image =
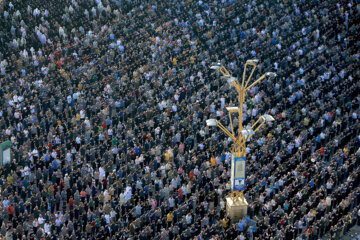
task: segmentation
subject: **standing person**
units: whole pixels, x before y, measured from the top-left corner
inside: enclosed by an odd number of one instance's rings
[[[33,224],[33,230],[34,234],[36,234],[38,230],[39,226],[39,223],[37,218],[36,217],[33,221],[32,226]]]
[[[13,205],[9,205],[7,208],[9,220],[11,223],[14,217],[15,211],[15,210]]]

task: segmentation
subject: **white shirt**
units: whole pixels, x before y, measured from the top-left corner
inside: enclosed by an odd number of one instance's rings
[[[188,225],[191,224],[192,218],[190,214],[189,214],[187,215],[186,216],[186,221]]]
[[[44,219],[40,216],[38,219],[39,224],[42,225],[44,223]]]
[[[39,157],[39,154],[37,149],[34,149],[32,152],[33,156]]]
[[[328,197],[326,197],[326,202],[327,206],[331,206],[331,199],[328,195]]]
[[[108,135],[111,136],[113,135],[113,131],[110,127],[108,130]]]
[[[50,234],[50,224],[46,223],[45,222],[44,228],[45,232],[49,234]]]
[[[69,151],[66,155],[66,158],[68,162],[71,162],[72,158],[71,159],[71,154]]]
[[[85,112],[86,111],[82,110],[80,112],[80,117],[81,119],[85,119]]]
[[[99,179],[102,181],[105,176],[105,172],[103,168],[101,166],[99,169],[100,174],[99,175]]]
[[[111,215],[107,214],[105,216],[106,223],[109,224],[110,224],[110,216]]]

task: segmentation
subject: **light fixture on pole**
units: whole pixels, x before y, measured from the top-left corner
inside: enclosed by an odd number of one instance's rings
[[[214,70],[218,70],[221,66],[221,63],[219,62],[217,63],[213,63],[210,68],[210,69]]]
[[[213,127],[217,126],[227,135],[233,140],[231,167],[231,192],[230,196],[226,198],[227,202],[227,211],[233,222],[238,220],[241,217],[247,214],[247,202],[242,192],[245,190],[246,170],[246,141],[253,135],[267,122],[274,121],[273,117],[266,114],[262,116],[248,129],[244,129],[242,121],[243,117],[243,105],[245,101],[246,92],[262,81],[266,78],[272,78],[276,77],[276,73],[268,72],[264,74],[252,83],[250,83],[258,62],[258,59],[246,60],[241,83],[237,78],[231,76],[231,74],[219,63],[215,63],[209,68],[218,71],[222,74],[221,79],[234,86],[238,93],[239,107],[228,107],[226,108],[229,113],[230,125],[231,131],[215,119],[206,120],[206,124]],[[231,113],[239,113],[238,133],[236,134],[233,127],[233,123]],[[247,67],[251,67],[252,69],[249,77],[246,79]]]

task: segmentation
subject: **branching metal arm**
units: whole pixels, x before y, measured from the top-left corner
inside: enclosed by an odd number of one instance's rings
[[[225,67],[221,66],[219,70],[224,76],[232,76],[230,74]]]
[[[243,73],[242,79],[242,83],[241,86],[244,87],[245,79],[246,75],[245,77],[248,63],[245,63]]]
[[[234,142],[238,141],[237,140],[235,136],[226,128],[218,121],[217,122],[217,126],[226,134],[230,137],[231,137]]]
[[[249,65],[253,66],[252,72],[251,73],[246,82],[245,87],[244,85],[245,89],[248,85],[252,77],[254,72],[256,69],[256,64],[251,64]]]
[[[251,128],[253,129],[254,133],[256,133],[266,122],[266,118],[265,120],[264,116],[261,116],[253,125]]]
[[[238,80],[234,81],[230,83],[235,87],[239,94],[240,94],[242,90],[240,84],[239,86]]]
[[[231,112],[227,113],[229,114],[230,123],[231,127],[231,133],[234,134],[233,124],[232,121]]]
[[[239,145],[244,144],[244,141],[245,143],[247,138],[243,137],[242,138],[238,138],[235,143],[235,144]]]
[[[246,91],[250,89],[254,86],[258,84],[260,82],[266,78],[266,76],[264,73],[263,75],[249,86],[247,87],[246,85]]]
[[[234,86],[239,93],[240,93],[241,89],[242,89],[240,84],[237,78],[232,78],[229,72],[226,68],[222,66],[219,70],[226,79],[233,79],[233,81],[229,83]]]

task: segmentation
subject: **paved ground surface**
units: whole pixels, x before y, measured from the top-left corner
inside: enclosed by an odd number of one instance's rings
[[[346,235],[341,238],[341,240],[360,240],[360,226],[356,225],[354,227],[350,229],[350,230]],[[322,240],[326,240],[330,239],[326,236],[322,238]]]

